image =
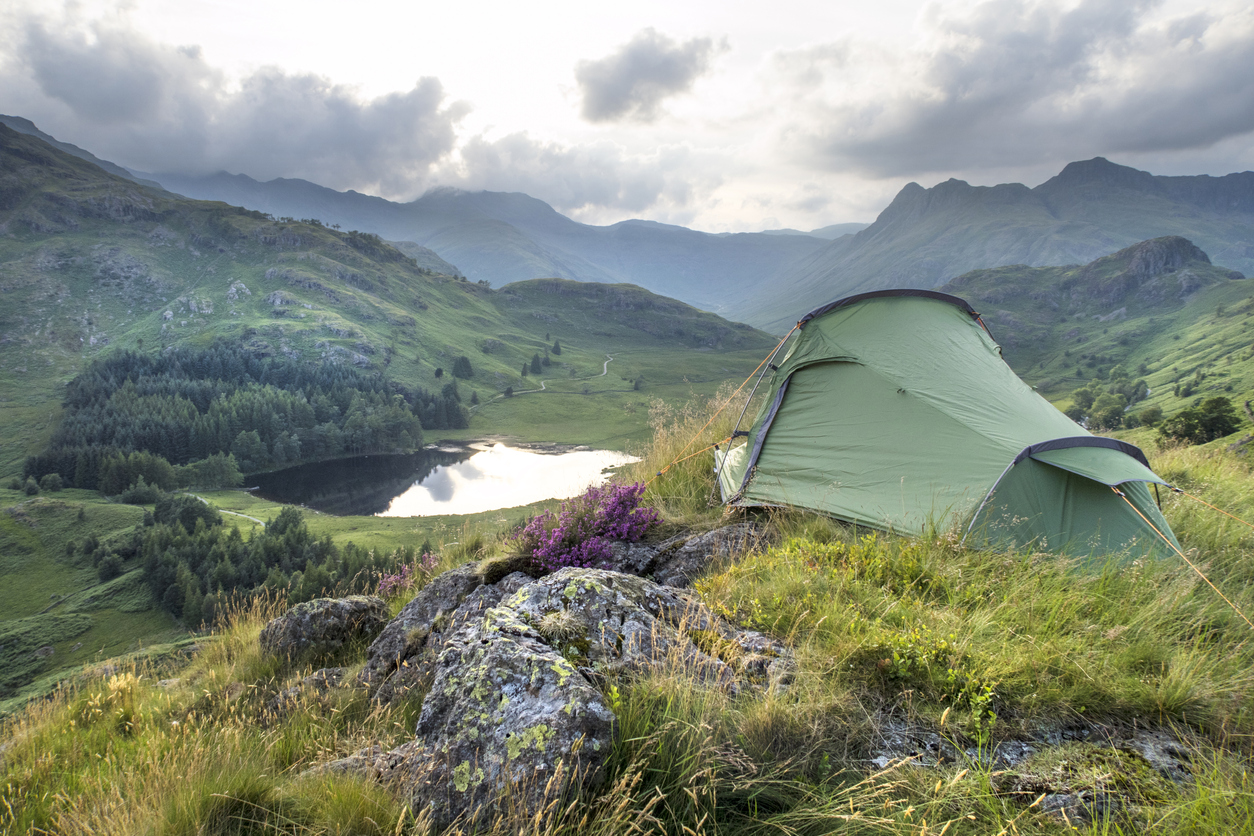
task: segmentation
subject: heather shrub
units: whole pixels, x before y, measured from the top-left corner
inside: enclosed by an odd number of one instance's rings
[[[412,590],[434,575],[439,564],[439,556],[425,551],[417,561],[403,564],[395,574],[384,574],[378,583],[377,592],[380,597],[387,599]]]
[[[611,540],[639,541],[653,524],[660,522],[660,516],[654,508],[640,506],[640,500],[645,488],[644,484],[592,486],[584,494],[563,502],[559,512],[547,511],[535,517],[511,537],[517,553],[529,557],[535,568],[547,572],[570,566],[592,568],[604,563],[611,557]]]

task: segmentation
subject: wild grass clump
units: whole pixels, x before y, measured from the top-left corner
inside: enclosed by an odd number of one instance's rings
[[[712,445],[718,443],[724,451],[743,408],[745,414],[739,428],[746,431],[754,418],[759,397],[745,410],[746,389],[739,392],[730,383],[722,385],[714,396],[705,401],[695,399],[677,408],[658,399],[651,402],[649,422],[654,437],[639,454],[641,459],[624,470],[624,478],[629,481],[647,483],[643,501],[656,508],[667,522],[690,527],[708,527],[722,515],[722,506],[714,478]]]

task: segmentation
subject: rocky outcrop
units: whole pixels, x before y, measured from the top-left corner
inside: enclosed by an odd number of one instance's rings
[[[433,589],[444,576],[438,577],[407,605],[368,651],[368,663],[359,676],[359,682],[371,690],[374,698],[380,702],[392,702],[416,691],[420,693],[431,685],[436,661],[446,639],[468,625],[481,621],[491,607],[532,580],[529,576],[516,572],[507,575],[494,584],[482,584],[470,587],[473,582],[483,578],[475,570],[475,564],[468,564],[445,575],[457,573],[455,577]],[[393,630],[398,621],[406,626]]]
[[[615,542],[612,547],[612,556],[605,568],[626,573],[651,577],[663,585],[685,588],[716,561],[758,547],[762,541],[761,535],[752,524],[741,523],[698,534],[685,533],[658,544]]]
[[[539,811],[549,799],[575,785],[596,782],[612,743],[615,718],[602,696],[546,639],[509,607],[491,609],[481,623],[458,632],[446,642],[437,662],[434,684],[426,697],[416,731],[427,744],[428,759],[422,772],[412,775],[406,790],[414,810],[426,810],[438,825],[462,816],[472,820],[491,816],[515,805]]]
[[[354,642],[370,640],[387,625],[389,612],[386,603],[374,596],[350,596],[342,599],[322,598],[296,605],[283,615],[268,623],[260,634],[260,646],[263,651],[276,655],[309,661],[324,659]]]
[[[601,689],[611,677],[672,670],[729,692],[786,686],[792,675],[793,655],[785,646],[757,632],[737,629],[703,606],[697,596],[681,588],[716,561],[757,544],[753,527],[738,525],[694,536],[686,535],[655,545],[617,543],[610,563],[619,570],[568,568],[538,579],[519,571],[527,562],[507,557],[460,566],[433,579],[392,620],[369,648],[368,661],[356,681],[381,702],[422,693],[423,702],[415,740],[389,752],[373,746],[321,769],[353,772],[391,783],[435,823],[484,821],[507,810],[536,812],[556,797],[599,782],[612,745],[616,719]]]
[[[534,579],[518,570],[525,567],[526,560],[499,558],[478,563],[467,563],[435,578],[391,621],[368,650],[366,664],[357,679],[378,701],[389,702],[430,684],[434,672],[432,667],[445,639],[464,626],[481,619],[487,610]],[[761,538],[752,524],[738,524],[695,535],[684,534],[657,544],[615,542],[605,568],[630,575],[649,576],[664,586],[686,587],[715,561],[757,546]]]
[[[399,784],[416,811],[426,810],[436,823],[491,816],[508,808],[536,811],[558,795],[599,782],[613,739],[615,717],[598,687],[610,675],[673,669],[730,692],[783,685],[792,674],[791,650],[756,632],[736,629],[705,608],[692,594],[639,577],[607,570],[569,568],[537,580],[515,571],[493,585],[474,585],[477,576],[467,565],[435,580],[436,590],[413,601],[401,630],[415,635],[402,644],[386,632],[374,646],[405,662],[380,684],[377,695],[430,680],[416,731],[417,741],[393,752],[366,749],[325,768],[354,771]],[[440,638],[438,657],[431,658],[431,642]]]

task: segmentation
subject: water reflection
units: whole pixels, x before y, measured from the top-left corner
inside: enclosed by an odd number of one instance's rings
[[[392,500],[439,467],[468,459],[476,452],[467,448],[427,449],[414,454],[361,456],[303,465],[251,478],[251,482],[259,487],[253,492],[262,498],[281,503],[302,505],[333,515],[371,515],[386,511]]]
[[[365,456],[299,466],[253,478],[258,496],[277,502],[303,505],[335,515],[419,516],[474,513],[528,504],[552,498],[565,499],[579,494],[591,484],[605,481],[604,469],[636,460],[632,457],[612,451],[588,450],[549,452],[513,448],[498,444],[455,448],[428,449],[416,454]]]
[[[392,501],[381,516],[423,516],[447,514],[468,514],[528,504],[551,498],[563,499],[578,495],[590,485],[604,481],[603,469],[636,461],[633,457],[613,451],[585,450],[551,453],[514,448],[497,444],[478,451],[467,460],[441,465]]]

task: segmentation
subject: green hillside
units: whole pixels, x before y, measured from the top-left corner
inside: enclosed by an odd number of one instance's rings
[[[577,392],[593,396],[610,389],[631,390],[635,399],[585,397],[578,409],[520,396],[477,413],[466,436],[507,434],[537,440],[571,440],[552,419],[610,413],[615,431],[604,441],[622,446],[645,431],[648,397],[682,398],[752,369],[771,342],[768,336],[625,285],[614,289],[619,309],[600,309],[604,299],[586,293],[549,298],[562,312],[548,314],[521,289],[502,291],[430,270],[372,235],[328,228],[316,219],[278,218],[222,204],[184,199],[113,175],[29,136],[0,127],[0,283],[6,303],[0,313],[0,474],[17,474],[25,457],[41,449],[57,424],[62,388],[90,359],[120,348],[153,352],[175,345],[207,346],[221,336],[258,355],[347,366],[415,388],[439,392],[458,357],[467,357],[474,374],[458,382],[463,394],[487,401],[508,389],[538,388],[539,379],[522,377],[522,366],[559,340],[564,351],[544,372],[564,382],[582,381]]]
[[[1197,398],[1221,395],[1240,403],[1254,395],[1254,358],[1249,337],[1254,308],[1254,285],[1240,273],[1211,263],[1207,254],[1183,238],[1169,237],[1146,241],[1081,266],[1034,268],[1021,265],[972,271],[938,288],[966,299],[980,311],[1014,370],[1062,408],[1070,407],[1070,393],[1095,381],[1109,385],[1112,375],[1145,382],[1149,392],[1130,409],[1131,413],[1157,406],[1168,417],[1193,404]]]

